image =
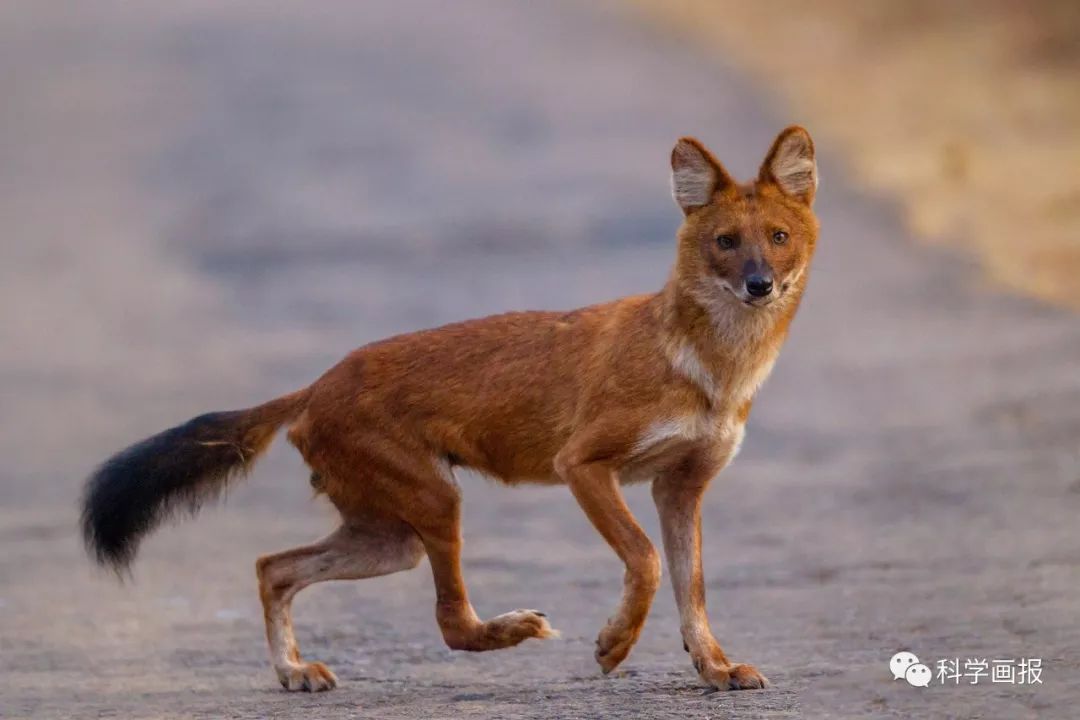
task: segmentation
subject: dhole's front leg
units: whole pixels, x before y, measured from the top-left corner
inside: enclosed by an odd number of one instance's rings
[[[595,657],[604,672],[608,673],[626,658],[640,634],[660,580],[660,557],[648,537],[635,520],[623,498],[615,472],[608,466],[596,463],[575,464],[565,461],[557,463],[557,468],[587,516],[625,565],[624,590],[619,608],[599,635]]]
[[[716,466],[693,468],[654,480],[652,491],[661,522],[663,541],[678,610],[684,646],[690,654],[696,669],[704,681],[719,689],[743,689],[764,688],[767,684],[766,678],[751,665],[730,662],[712,634],[706,612],[701,550],[701,503],[704,491]]]

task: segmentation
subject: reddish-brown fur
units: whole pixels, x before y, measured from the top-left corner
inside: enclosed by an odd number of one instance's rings
[[[487,651],[554,634],[542,613],[522,609],[482,622],[469,602],[461,569],[461,497],[451,469],[466,466],[507,483],[566,483],[592,523],[626,565],[622,601],[597,640],[596,659],[606,673],[625,659],[639,635],[660,579],[660,556],[623,501],[620,483],[652,480],[686,648],[704,682],[719,688],[763,688],[766,679],[750,665],[730,663],[708,628],[701,568],[700,507],[704,489],[737,451],[753,397],[775,359],[802,293],[818,227],[811,209],[816,182],[812,140],[803,128],[791,127],[779,134],[755,182],[736,184],[697,140],[681,139],[672,154],[674,193],[684,212],[673,272],[662,291],[571,311],[510,313],[398,336],[357,349],[307,389],[250,411],[252,446],[262,446],[282,419],[295,419],[287,436],[314,472],[313,483],[341,511],[343,527],[318,544],[259,559],[257,567],[273,662],[283,686],[318,691],[337,682],[324,664],[302,662],[291,630],[290,601],[302,587],[321,580],[369,577],[414,567],[426,553],[436,580],[436,619],[450,648]],[[747,295],[747,274],[769,272],[776,288],[765,299]]]

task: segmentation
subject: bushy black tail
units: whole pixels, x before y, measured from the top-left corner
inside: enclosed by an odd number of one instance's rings
[[[136,554],[139,542],[165,519],[180,511],[196,512],[204,502],[219,497],[230,479],[246,472],[267,447],[280,426],[300,413],[309,396],[306,389],[251,409],[206,414],[146,439],[120,452],[105,462],[87,481],[82,502],[82,532],[88,550],[98,563],[121,571],[129,567]]]

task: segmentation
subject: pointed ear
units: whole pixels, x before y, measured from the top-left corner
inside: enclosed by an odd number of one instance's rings
[[[672,174],[671,179],[673,198],[686,215],[694,209],[707,204],[717,190],[731,183],[731,179],[707,149],[696,138],[684,137],[677,142],[672,151],[671,158]]]
[[[801,200],[808,205],[812,204],[818,183],[818,178],[813,141],[809,134],[803,127],[791,126],[781,132],[774,142],[759,172],[759,182],[773,182],[783,193]]]

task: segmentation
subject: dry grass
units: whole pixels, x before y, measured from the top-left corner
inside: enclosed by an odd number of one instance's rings
[[[796,118],[849,150],[848,162],[860,180],[875,190],[901,199],[912,229],[925,238],[964,245],[978,256],[992,277],[1013,290],[1080,309],[1080,188],[1080,4],[1071,0],[1037,0],[1028,4],[1006,0],[906,0],[902,2],[835,0],[801,3],[770,0],[748,3],[731,0],[636,0],[649,17],[722,52],[787,98]]]

